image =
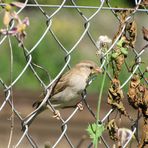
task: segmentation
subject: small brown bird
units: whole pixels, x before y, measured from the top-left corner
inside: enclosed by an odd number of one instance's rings
[[[49,99],[51,103],[55,109],[62,108],[67,108],[76,106],[81,102],[81,98],[80,96],[82,92],[83,92],[87,85],[87,82],[90,76],[95,75],[101,73],[101,70],[93,61],[87,60],[83,61],[82,61],[74,66],[74,67],[61,76],[55,86],[54,86]],[[33,107],[38,107],[42,101],[43,100],[38,100],[40,101],[36,101],[33,105]],[[51,107],[46,103],[44,104],[42,108],[42,111],[47,108],[51,109]],[[59,116],[60,115],[56,115],[55,117]],[[59,113],[58,111],[57,114]]]

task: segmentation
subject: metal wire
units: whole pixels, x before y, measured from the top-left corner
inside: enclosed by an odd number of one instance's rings
[[[43,33],[40,38],[36,42],[31,49],[26,47],[25,43],[22,43],[20,47],[24,53],[24,58],[26,59],[26,63],[22,70],[18,75],[9,85],[0,77],[0,83],[2,86],[5,93],[4,101],[0,105],[0,112],[4,109],[7,103],[8,103],[14,112],[17,117],[20,121],[20,125],[22,125],[22,135],[17,142],[14,147],[16,148],[20,146],[24,139],[25,136],[32,147],[38,147],[37,143],[34,140],[30,135],[29,132],[30,125],[34,122],[34,120],[40,112],[40,110],[45,103],[48,103],[54,113],[56,111],[50,102],[49,97],[53,87],[57,82],[59,78],[67,67],[70,68],[70,63],[72,59],[71,57],[72,53],[76,52],[76,49],[83,39],[87,36],[96,49],[97,52],[98,48],[94,38],[90,31],[91,23],[94,18],[103,10],[109,11],[115,15],[117,21],[121,22],[120,18],[115,13],[116,10],[128,10],[133,11],[125,19],[121,26],[120,30],[117,35],[115,39],[107,50],[107,51],[103,52],[100,60],[98,57],[98,61],[100,61],[100,67],[106,71],[108,76],[111,81],[112,79],[112,74],[107,70],[106,65],[108,61],[107,56],[112,53],[113,49],[123,34],[126,28],[127,23],[132,19],[133,19],[135,14],[139,12],[143,13],[147,13],[148,11],[147,9],[140,9],[139,7],[142,2],[141,0],[135,0],[135,4],[136,4],[135,8],[115,8],[110,5],[110,0],[106,1],[104,0],[100,1],[100,6],[80,6],[75,3],[77,1],[71,0],[71,5],[64,5],[68,1],[64,0],[58,5],[47,5],[39,4],[37,0],[33,0],[35,4],[30,4],[28,0],[26,0],[22,8],[17,11],[18,16],[24,10],[29,7],[33,7],[38,8],[43,16],[46,24],[47,25]],[[44,97],[43,102],[39,105],[37,109],[30,113],[24,118],[23,118],[19,112],[15,107],[11,99],[11,94],[13,93],[11,89],[21,80],[24,74],[29,68],[36,79],[41,85],[44,93]],[[39,68],[47,72],[47,70],[33,62],[33,53],[37,51],[37,49],[48,33],[50,34],[56,43],[60,48],[59,50],[64,54],[63,59],[65,59],[65,63],[63,67],[61,67],[60,71],[51,81],[51,77],[49,73],[49,81],[46,85],[35,68]],[[60,13],[62,9],[75,9],[80,16],[83,20],[84,30],[78,39],[72,47],[68,49],[65,46],[60,40],[52,28],[54,18]],[[66,140],[70,147],[75,147],[71,139],[68,135],[68,130],[71,119],[78,113],[78,108],[77,106],[65,121],[61,116],[60,120],[61,124],[60,124],[59,128],[61,128],[61,134],[57,136],[56,142],[52,144],[53,148],[60,144],[61,140],[65,137]],[[133,49],[132,54],[136,63],[134,63],[135,68],[131,71],[126,79],[121,85],[120,89],[124,88],[129,82],[135,73],[139,71],[147,85],[147,79],[143,72],[140,68],[141,66],[142,56],[148,47],[146,46],[139,52],[137,52],[136,49]],[[89,105],[86,100],[86,94],[82,94],[82,99],[85,103],[89,112],[90,112],[92,117],[96,120],[96,115]],[[105,115],[102,120],[98,121],[98,123],[108,123],[106,121],[109,117],[115,110],[111,108]],[[88,17],[81,11],[83,9],[94,9],[95,11],[92,15]],[[130,142],[137,129],[134,127],[133,133],[123,147],[126,147]],[[101,138],[105,147],[109,147],[107,140],[102,136]],[[7,35],[0,39],[0,47],[6,41]],[[50,8],[48,9],[54,8],[53,13],[49,15],[46,8]],[[10,29],[15,25],[13,19],[11,24]],[[87,147],[92,147],[92,143],[91,140]],[[105,1],[108,5],[108,7],[104,7]],[[0,6],[5,6],[5,3],[0,3]],[[17,39],[17,40],[19,44],[19,40]],[[91,51],[94,52],[96,51]],[[127,70],[128,72],[128,67]]]

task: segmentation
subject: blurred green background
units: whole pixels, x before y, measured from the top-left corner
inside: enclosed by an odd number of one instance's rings
[[[53,18],[51,28],[57,36],[60,41],[67,50],[71,49],[80,37],[84,30],[84,24],[85,22],[75,9],[69,8],[62,8]],[[40,43],[32,54],[33,62],[45,68],[50,74],[53,79],[57,75],[64,65],[65,61],[65,54],[57,43],[54,39],[50,32],[48,32],[44,39]],[[30,24],[26,31],[27,32],[27,36],[25,40],[25,45],[29,51],[33,47],[40,38],[44,32],[47,27],[46,24],[46,19],[39,9],[35,7],[26,7],[19,15],[22,20],[25,16],[29,16]],[[100,35],[107,35],[112,39],[118,30],[119,22],[110,10],[102,10],[90,21],[90,31],[96,42]],[[99,61],[99,57],[96,56],[96,49],[93,44],[90,40],[86,34],[85,36],[79,44],[71,55],[71,60],[70,64],[73,65],[83,59],[90,59],[96,61],[100,65]],[[0,46],[0,78],[5,81],[9,86],[10,82],[10,49],[7,38]],[[13,80],[19,75],[26,63],[24,56],[23,50],[19,47],[17,42],[14,37],[10,37],[12,45],[14,62],[13,67],[13,75],[12,73]],[[20,80],[16,83],[15,88],[38,89],[41,87],[39,83],[34,76],[29,67]],[[136,50],[141,49],[146,43],[143,39],[141,30],[143,26],[148,27],[147,20],[147,14],[142,12],[138,12],[134,17],[137,23],[138,33],[136,45]],[[124,0],[111,0],[111,5],[115,7],[134,7],[134,1]],[[77,5],[92,6],[99,6],[98,0],[76,0]],[[61,4],[62,0],[40,0],[39,3],[42,4],[46,4],[57,5]],[[98,80],[93,82],[93,87],[91,86],[89,90],[93,92],[97,90],[99,83],[102,78],[102,75],[96,79]],[[41,70],[36,69],[40,76],[44,81],[47,85],[49,82],[46,73]],[[88,17],[92,15],[97,9],[81,9],[82,12]],[[123,65],[123,71],[120,76],[122,78],[120,82],[124,82],[127,78],[129,74]],[[51,8],[45,7],[44,9],[47,14],[51,15],[57,8]],[[134,55],[130,50],[128,59],[130,59],[128,63],[132,65],[134,61]],[[142,67],[145,68],[147,63],[147,51],[142,57],[143,64]],[[0,28],[4,27],[2,23],[4,12],[1,8],[0,19]],[[7,4],[13,0],[6,0]],[[71,5],[71,3],[67,1],[66,5]],[[33,0],[29,1],[29,3],[33,3]],[[0,38],[2,39],[2,35]],[[24,0],[21,1],[24,2]]]
[[[112,4],[114,6],[122,7],[127,6],[125,7],[134,6],[135,4],[135,0],[129,0],[131,1],[127,0],[115,0],[117,1],[113,0],[110,0],[110,4]],[[75,2],[79,5],[86,5],[91,6],[89,5],[94,6],[95,6],[101,3],[99,2],[101,1],[95,0],[76,0]],[[61,0],[38,0],[37,2],[41,4],[49,4],[51,5],[62,4],[60,3],[64,1]],[[13,2],[14,0],[2,0],[3,2],[8,3]],[[16,0],[15,1],[24,2],[25,2],[25,0]],[[33,0],[29,0],[29,3],[34,3],[34,2]],[[71,2],[69,1],[67,1],[66,4],[71,4]]]

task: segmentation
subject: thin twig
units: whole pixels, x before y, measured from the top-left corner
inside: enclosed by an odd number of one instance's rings
[[[10,148],[13,136],[14,130],[14,112],[13,108],[14,104],[13,99],[13,89],[11,86],[10,91],[11,93],[10,98],[12,103],[11,112],[11,117],[10,118],[11,122],[11,126],[9,139],[8,144],[8,148]],[[14,65],[13,59],[14,61],[13,56],[13,51],[10,37],[8,34],[8,39],[10,51],[10,85],[12,83],[13,79],[13,63]]]

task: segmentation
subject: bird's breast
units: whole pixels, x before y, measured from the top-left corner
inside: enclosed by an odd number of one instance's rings
[[[60,107],[62,108],[63,107],[76,105],[79,101],[80,99],[78,92],[77,92],[70,87],[65,88],[63,91],[62,91],[58,93],[52,97],[51,102],[54,106],[55,107],[60,108]]]
[[[87,78],[86,80],[85,76],[79,75],[75,75],[71,78],[70,83],[70,85],[73,91],[77,92],[78,93],[82,92],[85,88],[86,86],[86,82]]]
[[[81,99],[81,96],[80,95],[85,88],[86,86],[86,78],[80,75],[73,75],[69,81],[69,83],[67,87],[65,89],[58,93],[53,96],[52,95],[51,103],[55,105],[57,107],[63,107],[76,105]]]

